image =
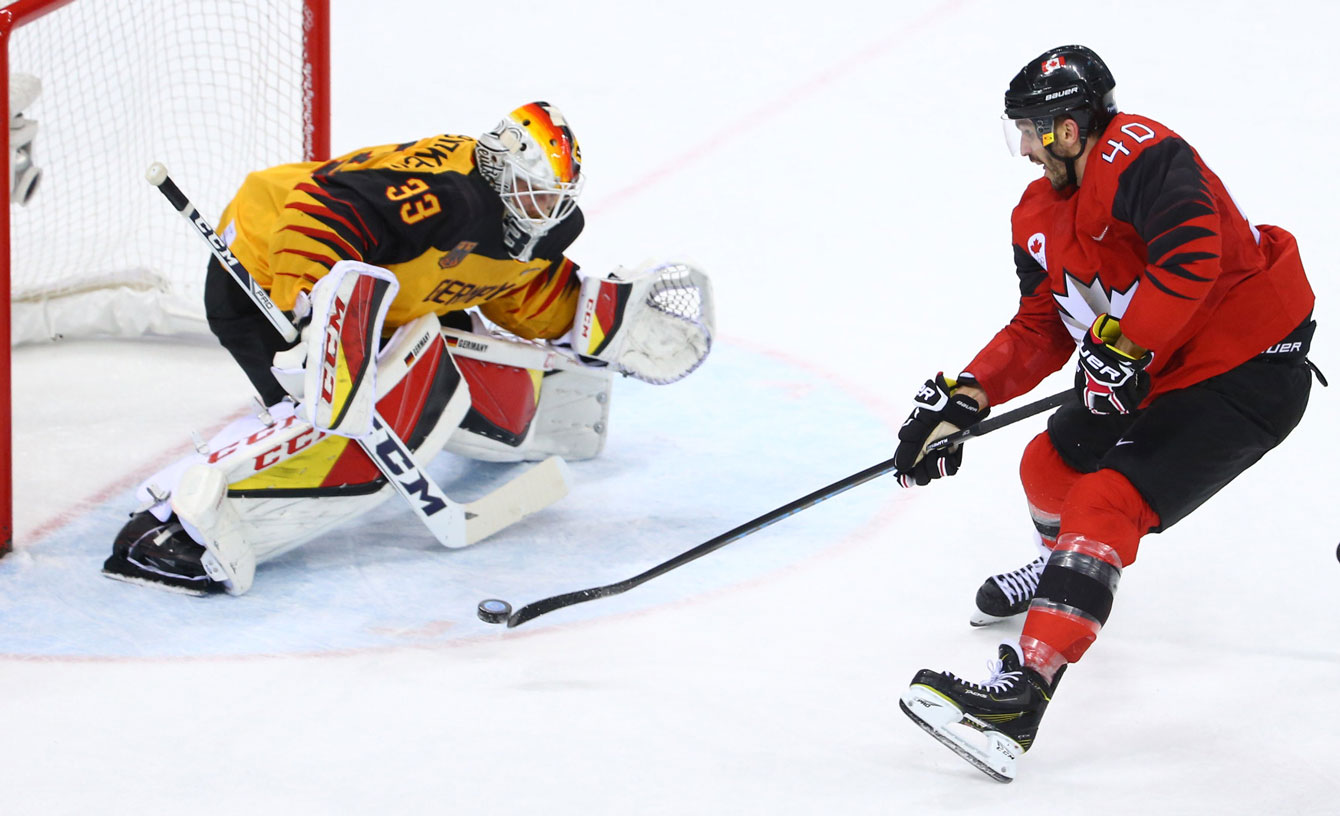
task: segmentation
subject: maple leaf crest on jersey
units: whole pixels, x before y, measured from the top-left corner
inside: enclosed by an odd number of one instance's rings
[[[1065,292],[1052,291],[1052,296],[1061,319],[1076,343],[1080,342],[1098,315],[1109,314],[1117,318],[1122,317],[1139,286],[1139,280],[1134,282],[1124,291],[1108,287],[1097,274],[1092,281],[1085,283],[1067,270],[1063,270]]]
[[[1033,235],[1028,239],[1027,246],[1030,254],[1045,271],[1047,269],[1046,252],[1045,254],[1046,242],[1046,237],[1044,233],[1038,232]]]

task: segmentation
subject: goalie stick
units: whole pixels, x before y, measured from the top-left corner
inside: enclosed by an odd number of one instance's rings
[[[594,368],[555,348],[548,348],[525,340],[480,335],[443,326],[440,331],[455,356],[481,360],[487,362],[521,368],[541,370],[589,371]]]
[[[703,543],[640,574],[619,582],[549,597],[522,606],[506,618],[507,628],[513,628],[537,617],[561,608],[622,593],[697,559],[740,539],[857,486],[896,470],[891,458],[771,511]],[[1021,420],[1057,407],[1074,398],[1072,388],[1062,391],[991,418],[937,441],[945,443],[935,449],[940,449],[972,437],[981,436]]]
[[[374,414],[372,432],[356,439],[378,469],[410,506],[439,543],[452,549],[468,546],[562,498],[568,492],[570,480],[566,465],[556,457],[551,457],[483,498],[464,506],[451,500],[417,463],[401,438],[379,414]],[[300,332],[241,264],[211,225],[191,203],[169,176],[163,164],[154,162],[145,176],[195,228],[215,256],[287,342],[297,341]]]
[[[191,203],[167,174],[167,169],[163,164],[156,162],[151,164],[146,174],[147,180],[159,190],[175,209],[195,227],[201,237],[210,247],[212,252],[237,283],[247,294],[268,320],[287,342],[295,342],[299,336],[299,331],[256,282],[209,223]]]

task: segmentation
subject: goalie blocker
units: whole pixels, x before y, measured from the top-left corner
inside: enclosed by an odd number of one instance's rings
[[[590,459],[602,450],[608,425],[612,370],[583,364],[553,346],[492,334],[475,318],[469,333],[440,327],[437,318],[429,314],[401,327],[377,352],[373,363],[341,358],[332,377],[311,372],[327,363],[326,320],[309,322],[302,343],[276,357],[275,375],[296,397],[230,425],[190,455],[151,477],[136,492],[143,505],[119,533],[102,571],[111,578],[197,595],[247,592],[259,565],[373,509],[393,493],[353,436],[372,412],[374,403],[359,394],[375,394],[375,408],[398,433],[420,465],[443,449],[485,461],[545,461],[492,494],[465,506],[466,538],[470,544],[557,500],[568,491],[568,477],[560,459]],[[593,316],[607,340],[628,329],[625,341],[602,345],[612,368],[642,378],[678,379],[699,365],[710,345],[710,285],[703,273],[675,263],[658,267],[630,280],[594,279],[625,295],[608,302],[622,308]],[[356,282],[332,280],[327,291],[351,294],[357,286],[385,294],[376,275]],[[360,313],[367,329],[381,322],[376,297]],[[667,317],[690,327],[666,329]]]

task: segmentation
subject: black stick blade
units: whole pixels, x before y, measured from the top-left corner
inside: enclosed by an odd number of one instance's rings
[[[580,590],[546,598],[525,605],[516,610],[507,620],[507,628],[513,628],[537,617],[561,608],[620,593],[632,587],[632,583],[626,586],[616,584],[607,586]]]

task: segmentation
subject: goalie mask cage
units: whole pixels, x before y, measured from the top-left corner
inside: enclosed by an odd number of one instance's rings
[[[5,278],[0,323],[13,344],[75,336],[206,333],[202,300],[208,250],[145,180],[146,167],[158,159],[189,181],[193,202],[207,218],[216,219],[249,171],[280,163],[329,157],[329,0],[18,0],[0,10],[0,70],[10,107],[0,140],[10,160],[10,186],[13,190],[19,123],[37,123],[29,149],[32,165],[42,173],[26,205],[10,201],[8,217],[0,220],[0,264]],[[8,354],[0,365],[0,407],[4,416],[0,453],[0,556],[10,548],[13,536],[11,362]]]

